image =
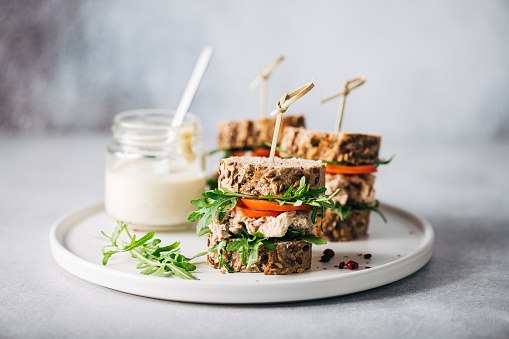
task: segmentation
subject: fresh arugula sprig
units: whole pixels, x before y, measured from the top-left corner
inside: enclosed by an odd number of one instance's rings
[[[192,222],[199,220],[196,227],[197,236],[201,236],[211,231],[207,227],[216,216],[221,221],[225,216],[228,208],[234,208],[237,203],[237,197],[226,197],[221,189],[216,189],[202,193],[203,198],[189,201],[194,205],[197,206],[197,210],[192,212],[188,216],[188,221]]]
[[[386,224],[387,220],[383,213],[380,211],[379,206],[379,201],[375,199],[376,203],[374,206],[370,206],[362,204],[357,204],[349,203],[346,205],[340,205],[338,202],[333,209],[338,213],[340,218],[342,221],[346,219],[351,211],[357,209],[367,209],[379,214],[379,215]]]
[[[373,166],[377,167],[380,165],[384,165],[388,164],[392,161],[395,156],[395,154],[388,159],[379,159],[374,162],[370,163],[361,163],[354,165],[350,163],[346,162],[329,161],[323,160],[321,161],[325,163],[332,164],[346,166],[354,166],[371,165],[375,165]],[[305,158],[296,155],[289,152],[283,150],[278,146],[276,146],[276,148],[280,153],[284,153],[288,156],[296,158],[305,159]],[[268,143],[264,144],[268,147],[272,147],[270,143]]]
[[[275,241],[294,240],[302,240],[317,245],[327,244],[327,241],[314,235],[306,235],[300,230],[288,229],[284,237],[280,238],[268,238],[258,231],[253,235],[251,235],[246,231],[235,234],[233,238],[221,240],[216,246],[209,248],[210,253],[218,252],[219,268],[225,267],[229,273],[234,272],[224,262],[224,258],[223,256],[224,250],[240,252],[242,264],[249,267],[257,261],[259,248],[263,244],[269,252],[275,250]]]
[[[315,224],[317,215],[320,210],[323,216],[325,208],[334,208],[335,204],[330,200],[338,191],[329,196],[323,193],[327,190],[325,187],[314,189],[310,189],[310,185],[305,183],[304,175],[300,180],[298,189],[293,193],[294,188],[293,184],[289,187],[283,196],[273,196],[269,194],[264,196],[255,196],[232,192],[224,188],[217,189],[201,193],[205,198],[191,200],[191,204],[197,206],[197,210],[189,214],[188,221],[192,222],[199,220],[196,228],[198,237],[211,231],[206,228],[216,216],[218,220],[222,220],[226,214],[228,208],[235,208],[238,198],[244,198],[264,200],[275,201],[281,205],[286,204],[290,204],[295,206],[306,205],[314,206],[311,216],[311,221]]]
[[[258,260],[258,251],[259,247],[263,244],[270,251],[275,250],[274,239],[269,239],[265,237],[262,233],[258,232],[251,236],[249,234],[247,231],[242,232],[240,237],[234,239],[227,244],[226,249],[228,251],[238,251],[241,255],[242,264],[248,267]]]
[[[162,277],[174,275],[184,279],[196,279],[190,272],[195,270],[197,267],[189,262],[198,257],[205,255],[207,252],[200,253],[190,258],[183,256],[179,248],[180,242],[178,241],[168,246],[160,247],[161,239],[155,239],[150,241],[154,236],[155,232],[150,232],[146,234],[139,239],[136,239],[136,235],[131,235],[127,227],[129,225],[119,220],[113,233],[110,236],[101,230],[102,235],[110,240],[112,244],[104,246],[102,250],[103,257],[102,264],[106,265],[110,257],[116,253],[129,252],[133,257],[141,261],[137,266],[138,269],[145,269],[139,273],[146,275],[153,275]],[[120,235],[125,231],[131,242],[127,243],[119,239]]]

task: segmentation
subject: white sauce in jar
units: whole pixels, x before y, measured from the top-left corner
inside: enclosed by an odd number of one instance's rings
[[[116,219],[131,223],[141,229],[153,226],[173,226],[169,229],[177,229],[179,224],[183,228],[189,225],[187,218],[188,214],[197,208],[190,204],[190,200],[200,198],[206,183],[206,173],[200,169],[184,161],[160,164],[150,160],[125,160],[115,164],[113,168],[106,170],[105,195],[105,210]]]

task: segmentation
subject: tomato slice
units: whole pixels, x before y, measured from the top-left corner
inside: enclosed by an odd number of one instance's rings
[[[231,158],[233,156],[245,156],[247,152],[249,152],[254,156],[265,157],[269,157],[270,155],[270,148],[262,147],[258,147],[260,148],[255,148],[249,151],[234,151],[230,154]],[[279,152],[277,150],[274,155],[279,156]]]
[[[262,148],[256,148],[251,151],[254,154],[252,155],[263,157],[269,157],[270,155],[270,148],[260,147]],[[279,156],[279,153],[276,149],[275,156]]]
[[[241,214],[245,217],[259,218],[260,217],[276,217],[282,213],[283,212],[271,211],[265,211],[255,210],[244,207],[237,204],[234,209],[234,211]]]
[[[334,164],[328,164],[330,163],[326,164],[326,173],[339,174],[364,174],[377,172],[377,168],[373,165],[351,166],[338,165]]]
[[[307,211],[313,209],[313,206],[307,205],[293,206],[295,205],[287,204],[279,205],[279,203],[273,201],[273,202],[265,200],[243,198],[239,198],[240,203],[247,208],[255,210],[264,211],[276,211],[281,212],[303,210]]]
[[[230,157],[239,156],[239,157],[241,156],[245,156],[246,152],[242,151],[234,151],[230,153]]]

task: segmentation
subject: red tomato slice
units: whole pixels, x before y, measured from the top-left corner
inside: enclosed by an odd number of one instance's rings
[[[252,155],[263,157],[269,157],[270,155],[270,148],[256,148],[251,151],[254,154]],[[275,156],[279,156],[279,153],[276,149]]]
[[[244,156],[249,152],[254,156],[265,157],[269,157],[270,155],[270,148],[262,147],[258,147],[260,148],[255,148],[249,151],[233,151],[230,155],[230,157],[237,156]],[[279,153],[276,149],[275,155],[279,157]]]
[[[255,210],[240,206],[241,205],[237,204],[234,209],[234,211],[241,214],[245,217],[257,218],[262,217],[276,217],[282,213],[283,212],[269,211],[261,211]]]
[[[293,206],[295,205],[287,204],[280,205],[276,202],[272,202],[265,200],[253,199],[239,198],[240,203],[247,208],[255,210],[264,211],[276,211],[281,212],[303,210],[312,210],[314,206],[307,205]]]
[[[377,168],[373,165],[351,166],[338,165],[334,164],[328,164],[330,163],[326,164],[326,173],[337,174],[364,174],[377,172]]]
[[[246,152],[242,151],[234,151],[230,153],[230,157],[239,156],[239,157],[241,156],[245,156]]]

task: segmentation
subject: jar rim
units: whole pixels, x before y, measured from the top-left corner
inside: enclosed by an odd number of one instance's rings
[[[175,114],[175,110],[171,109],[155,108],[147,108],[145,109],[139,109],[123,111],[116,114],[113,119],[113,125],[119,125],[119,127],[132,128],[159,129],[178,129],[170,125]],[[137,118],[135,117],[152,118],[158,117],[163,118],[158,120],[159,124],[146,123],[149,121],[141,121],[144,123],[133,123],[125,120],[131,118]],[[200,118],[191,112],[187,112],[183,124],[200,124]]]
[[[139,109],[124,111],[116,114],[113,120],[113,124],[111,128],[114,143],[124,151],[151,156],[167,155],[175,152],[181,153],[183,147],[189,150],[201,136],[201,128],[200,119],[195,115],[191,113],[187,113],[183,123],[179,126],[171,126],[172,120],[175,114],[175,110],[169,109],[149,108],[147,109]]]

